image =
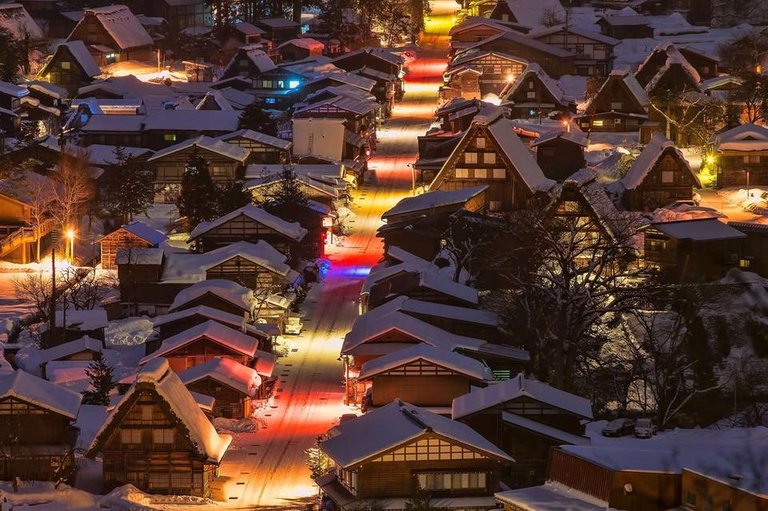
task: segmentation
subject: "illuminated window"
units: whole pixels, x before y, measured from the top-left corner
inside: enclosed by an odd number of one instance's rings
[[[492,172],[492,175],[494,179],[504,179],[506,176],[506,170],[502,168],[494,168]]]
[[[475,143],[477,148],[484,148],[486,147],[485,142],[485,138],[483,137],[477,137]]]
[[[191,488],[192,484],[192,472],[173,472],[170,477],[171,483],[170,487],[175,488]]]
[[[427,490],[468,489],[486,489],[486,472],[461,472],[449,473],[435,472],[433,473],[423,473],[417,474],[420,489]]]
[[[168,473],[149,473],[149,489],[165,489],[169,488],[170,477]]]
[[[674,171],[662,171],[662,173],[661,177],[662,183],[671,184],[669,183],[674,183],[674,178],[675,174]]]
[[[177,138],[176,134],[164,134],[163,139],[164,141],[169,142],[174,142],[178,139]]]
[[[283,80],[278,80],[277,83],[277,88],[282,89],[286,88],[285,87],[285,81]]]
[[[746,163],[760,163],[761,159],[759,155],[748,155],[743,157],[743,162]]]
[[[270,89],[273,88],[273,82],[270,80],[262,80],[262,88],[266,89]]]
[[[211,170],[211,175],[214,177],[224,177],[228,175],[227,168],[225,167],[217,166],[213,166]]]
[[[526,93],[527,100],[528,99],[534,99],[536,98],[536,94],[535,91],[530,91]]]
[[[621,102],[612,102],[610,106],[611,110],[621,110],[623,107],[623,103]]]
[[[455,177],[460,179],[463,178],[468,178],[469,176],[469,170],[467,169],[457,168],[455,171]]]
[[[492,211],[498,211],[502,210],[502,202],[500,201],[489,201],[489,210]]]
[[[68,61],[63,61],[59,64],[61,65],[61,69],[65,70],[69,70],[71,67],[71,63]]]
[[[488,177],[488,173],[487,169],[479,168],[475,169],[474,170],[474,178],[479,179],[485,179]]]
[[[266,98],[265,99],[265,103],[271,105],[277,104],[276,103],[276,98],[270,97]]]
[[[153,429],[153,443],[158,444],[174,444],[174,429],[164,429]]]
[[[739,264],[740,268],[746,269],[750,267],[751,263],[752,262],[748,259],[740,259]]]
[[[483,153],[483,163],[490,164],[495,164],[496,162],[496,153],[489,152],[487,153]]]
[[[563,208],[565,212],[572,213],[577,213],[581,210],[579,203],[576,201],[564,201],[563,204]]]
[[[593,119],[592,124],[594,127],[603,127],[604,123],[604,121],[602,120],[594,120]]]
[[[290,81],[289,82],[289,88],[291,89],[295,89],[299,87],[300,83],[300,81],[296,80],[292,80]]]
[[[474,164],[478,163],[478,157],[477,153],[471,152],[465,152],[464,155],[464,159],[465,163],[470,164]]]
[[[142,444],[142,430],[138,429],[121,429],[121,443],[126,444]]]

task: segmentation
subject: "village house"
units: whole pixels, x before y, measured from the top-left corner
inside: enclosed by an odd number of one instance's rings
[[[704,511],[708,509],[730,509],[734,511],[741,511],[762,510],[768,508],[768,488],[763,482],[755,480],[750,476],[725,476],[714,469],[708,467],[695,470],[682,468],[680,481],[683,509],[695,511]]]
[[[728,226],[732,227],[745,234],[746,238],[742,240],[740,248],[741,248],[739,267],[743,270],[754,273],[763,277],[768,276],[768,225],[754,222],[741,222],[729,221]]]
[[[160,357],[164,357],[175,372],[180,372],[217,357],[229,358],[251,368],[256,364],[259,340],[253,337],[213,320],[209,320],[163,340],[156,351],[149,353],[140,361],[140,366]]]
[[[301,244],[308,232],[298,223],[288,222],[256,206],[249,204],[233,211],[212,221],[199,223],[191,232],[188,241],[198,252],[208,252],[217,248],[239,241],[247,241],[253,243],[263,240],[282,253],[290,257],[297,257],[301,252]]]
[[[637,80],[643,87],[647,87],[652,80],[663,68],[668,67],[673,63],[678,63],[688,68],[687,75],[700,77],[698,81],[704,79],[710,79],[718,76],[717,68],[718,60],[686,47],[678,47],[671,42],[667,41],[659,44],[638,67],[635,73]]]
[[[288,162],[292,146],[292,142],[251,130],[247,129],[241,129],[215,138],[218,140],[241,147],[250,151],[249,162],[254,163],[275,164]]]
[[[155,56],[154,51],[154,42],[152,38],[129,8],[124,5],[113,5],[105,7],[86,9],[83,17],[78,23],[68,37],[67,41],[81,41],[86,45],[98,64],[103,67],[115,63],[129,60],[142,61],[152,61]]]
[[[297,61],[312,57],[322,56],[324,52],[325,46],[321,41],[308,37],[302,37],[289,40],[277,46],[277,54],[282,62],[288,62]]]
[[[572,99],[566,97],[559,85],[544,72],[538,64],[532,63],[523,72],[518,74],[513,82],[508,82],[500,93],[501,105],[510,109],[511,117],[517,119],[539,119],[546,118],[553,112],[560,112],[569,116],[575,112],[575,105]]]
[[[139,372],[135,381],[110,412],[88,449],[87,455],[92,458],[100,453],[103,460],[103,491],[107,492],[118,486],[130,484],[143,491],[159,494],[175,494],[211,497],[211,482],[216,478],[217,469],[232,440],[230,435],[219,435],[187,389],[165,359],[157,358],[144,366]]]
[[[75,468],[74,446],[78,431],[72,426],[78,414],[82,397],[80,394],[44,380],[21,370],[0,373],[0,420],[3,425],[3,433],[0,437],[0,480],[11,481],[15,479],[41,481],[66,481],[71,483]]]
[[[644,231],[644,255],[646,264],[657,269],[668,282],[686,283],[691,282],[709,282],[724,277],[731,268],[736,268],[745,263],[741,256],[741,244],[747,235],[716,218],[694,219],[651,223]]]
[[[514,460],[469,427],[397,399],[394,402],[333,428],[319,444],[320,449],[334,463],[333,471],[316,478],[316,482],[325,496],[340,510],[352,510],[361,502],[393,502],[398,509],[404,508],[407,500],[419,490],[423,490],[443,509],[489,508],[494,505],[490,496],[499,486],[499,474]]]
[[[564,22],[566,19],[566,12],[560,0],[541,0],[536,2],[532,2],[524,0],[497,0],[493,9],[490,13],[489,17],[500,21],[517,23],[526,27],[533,28],[538,28]]]
[[[444,101],[455,97],[461,97],[465,99],[481,99],[490,94],[499,96],[507,85],[524,71],[528,65],[526,61],[507,53],[499,51],[489,51],[474,49],[467,49],[456,54],[449,64],[444,76],[445,83],[441,90],[441,96]]]
[[[607,76],[613,68],[614,48],[621,41],[596,32],[587,30],[582,26],[572,26],[556,25],[556,26],[540,29],[527,35],[541,42],[575,53],[575,70],[577,75],[584,76]]]
[[[647,94],[652,98],[671,93],[700,92],[700,86],[701,78],[695,68],[684,58],[680,52],[670,50],[665,63],[651,78],[645,86]]]
[[[489,368],[479,361],[457,353],[423,344],[419,344],[381,356],[363,364],[357,378],[358,382],[365,382],[366,394],[363,407],[381,407],[399,398],[442,415],[450,415],[450,407],[453,399],[469,392],[472,387],[483,387],[492,376]]]
[[[13,134],[17,133],[21,124],[21,120],[18,111],[21,105],[21,99],[30,93],[27,89],[9,82],[0,81],[0,129],[6,133]]]
[[[54,53],[38,73],[39,78],[66,89],[70,96],[74,96],[79,88],[91,84],[95,78],[101,74],[101,70],[83,42],[74,40],[58,45]]]
[[[365,68],[372,69],[395,77],[395,98],[400,99],[404,92],[403,86],[404,70],[404,61],[402,57],[382,48],[372,48],[368,47],[345,53],[333,59],[331,63],[335,66],[346,71],[351,72]]]
[[[654,37],[654,30],[650,23],[649,17],[637,15],[622,16],[620,15],[603,15],[597,22],[600,28],[601,33],[605,35],[619,40],[630,39],[645,39]]]
[[[621,197],[625,208],[632,211],[650,211],[670,204],[678,200],[693,200],[694,188],[702,188],[701,183],[680,151],[673,143],[662,136],[656,135],[632,164],[626,175],[610,188]]]
[[[139,0],[139,5],[131,9],[143,13],[148,16],[161,18],[167,22],[169,35],[175,36],[187,28],[193,29],[210,28],[213,23],[211,9],[211,5],[202,0],[162,0],[158,1],[146,0]]]
[[[214,183],[228,183],[234,181],[238,174],[243,175],[250,156],[250,151],[244,148],[205,136],[186,140],[156,152],[147,160],[155,169],[155,186],[163,190],[156,196],[162,201],[168,201],[175,196],[179,189],[184,174],[190,163],[190,159],[194,156],[202,157],[208,164],[208,168],[211,179]]]
[[[452,405],[452,418],[467,424],[517,461],[505,475],[504,482],[512,487],[524,487],[543,483],[546,475],[548,453],[551,447],[559,445],[589,445],[589,439],[584,436],[584,427],[580,421],[593,419],[590,400],[563,391],[536,380],[524,377],[522,373],[503,382],[490,382],[486,388],[473,388],[471,392],[455,398]]]
[[[648,108],[650,101],[645,89],[641,86],[633,74],[623,70],[613,70],[596,94],[589,102],[583,114],[577,118],[581,130],[587,132],[634,132],[639,130],[641,125],[648,119]]]
[[[114,270],[118,268],[116,260],[118,250],[122,249],[127,250],[134,248],[157,248],[166,241],[167,236],[161,232],[149,226],[138,220],[134,220],[109,233],[102,237],[99,241],[101,257],[101,265],[103,269]]]
[[[555,182],[546,177],[528,150],[514,132],[510,121],[499,114],[492,117],[476,116],[466,133],[429,187],[429,191],[451,191],[480,186],[487,185],[488,205],[490,211],[510,211],[527,207],[536,195],[547,191]]]
[[[514,23],[491,19],[486,17],[472,16],[468,16],[459,23],[452,26],[449,31],[450,43],[450,47],[449,54],[453,54],[488,38],[513,30],[525,33],[527,28]]]
[[[329,164],[293,164],[290,168],[295,172],[298,185],[308,199],[333,208],[344,203],[348,196],[345,182],[342,188],[337,180],[340,172],[343,174],[345,168],[344,164]],[[282,183],[285,165],[255,164],[249,166],[246,171],[246,181],[245,186],[252,194],[254,202],[258,203],[269,198]],[[295,221],[281,212],[271,212],[290,221]],[[330,180],[323,176],[330,176]],[[336,183],[329,185],[329,181]]]
[[[62,363],[66,363],[74,368],[81,369],[83,373],[90,363],[102,356],[105,348],[103,340],[96,339],[86,336],[84,336],[78,339],[45,349],[40,350],[40,366],[42,370],[43,377],[50,380],[50,375],[47,370],[50,365],[57,362]],[[62,369],[62,364],[58,364],[58,368]]]
[[[179,377],[189,391],[207,395],[215,398],[214,406],[212,411],[214,416],[239,419],[251,417],[254,411],[252,401],[260,396],[262,381],[256,370],[229,358],[215,357],[207,361],[192,367],[180,373]]]
[[[85,336],[102,341],[105,339],[105,329],[108,324],[107,314],[104,308],[98,308],[82,310],[74,309],[71,305],[61,310],[56,310],[54,325],[54,333],[52,334],[46,323],[41,330],[42,347],[47,348],[79,339]]]
[[[555,181],[562,182],[571,175],[586,166],[584,153],[589,142],[584,133],[574,127],[563,129],[555,129],[545,133],[533,142],[531,146],[536,152],[536,159],[537,163],[546,177]]]
[[[286,42],[299,37],[300,33],[300,24],[292,20],[281,18],[263,18],[255,21],[255,25],[265,31],[265,37],[269,40],[277,47]]]
[[[212,279],[199,282],[179,292],[168,309],[168,313],[203,306],[210,307],[230,314],[239,316],[246,322],[251,322],[254,309],[254,296],[252,291],[235,282],[221,279]]]
[[[255,325],[244,321],[242,314],[238,315],[223,311],[217,308],[206,305],[198,305],[188,308],[180,308],[176,311],[160,315],[152,319],[153,326],[157,333],[157,337],[146,342],[146,352],[153,352],[158,349],[162,340],[166,339],[200,324],[212,320],[239,331],[244,334],[253,337],[259,341],[260,345],[266,348],[270,343],[269,325],[263,324]]]
[[[754,124],[745,124],[715,135],[712,140],[714,144],[717,157],[717,184],[721,187],[744,186],[763,186],[768,184],[768,129],[762,126]]]

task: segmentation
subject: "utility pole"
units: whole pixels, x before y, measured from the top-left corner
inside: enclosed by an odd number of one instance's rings
[[[51,252],[52,285],[50,301],[49,322],[49,346],[56,346],[56,320],[55,316],[56,310],[56,271],[55,266],[56,250],[54,245]],[[53,231],[51,236],[51,240],[55,245],[56,236]]]

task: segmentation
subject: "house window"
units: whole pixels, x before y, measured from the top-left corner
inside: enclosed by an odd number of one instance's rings
[[[575,48],[576,50],[576,54],[579,55],[583,55],[585,52],[585,48],[583,44],[577,44]]]
[[[476,147],[479,148],[484,148],[486,147],[485,142],[485,138],[483,137],[477,137],[475,143]]]
[[[249,62],[248,59],[241,59],[238,61],[238,65],[240,69],[247,69],[249,64],[247,63]]]
[[[470,164],[476,164],[478,161],[478,157],[477,153],[471,152],[465,152],[464,155],[464,159],[465,163]]]
[[[149,489],[166,489],[170,487],[169,482],[170,478],[168,473],[149,473]]]
[[[276,98],[272,97],[268,97],[266,98],[265,99],[265,104],[273,105],[276,104]]]
[[[496,153],[490,152],[486,152],[488,153],[483,153],[483,163],[488,164],[495,164],[496,162]]]
[[[168,429],[164,428],[162,429],[153,429],[153,444],[174,444],[174,429]]]
[[[617,126],[621,125],[622,120],[620,118],[616,118],[615,120],[614,118],[614,125]]]
[[[740,259],[739,262],[739,267],[743,269],[747,269],[749,268],[751,264],[751,260],[749,259]]]
[[[177,139],[176,134],[164,134],[163,136],[163,140],[166,142],[175,142]]]
[[[68,61],[62,61],[60,64],[62,70],[69,70],[71,67],[71,63]]]
[[[262,80],[262,88],[266,89],[270,89],[273,88],[273,82],[270,80]]]
[[[597,127],[603,127],[604,125],[604,121],[602,120],[593,120],[592,122],[592,126]]]
[[[502,210],[502,202],[500,201],[489,201],[489,210],[492,211],[498,211]]]
[[[506,176],[506,172],[504,168],[494,168],[492,174],[493,178],[496,179],[504,179]]]
[[[225,177],[228,175],[227,168],[225,167],[217,166],[213,166],[211,170],[211,176],[214,177]]]
[[[286,88],[285,87],[285,81],[281,80],[278,80],[277,83],[277,88],[282,89]]]
[[[568,201],[568,200],[563,202],[563,210],[568,213],[577,213],[581,210],[580,205],[577,201]]]
[[[488,177],[488,173],[487,169],[481,168],[476,168],[478,169],[474,169],[474,178],[477,179],[485,179]]]
[[[174,488],[184,489],[192,487],[192,472],[173,472],[170,477],[171,483],[171,487]]]
[[[448,473],[434,472],[432,473],[421,473],[417,474],[418,483],[420,488],[424,490],[440,490],[463,489],[485,489],[487,476],[485,472],[464,472]]]
[[[674,183],[674,179],[675,175],[674,171],[662,171],[661,179],[662,183],[669,184]]]
[[[747,155],[743,157],[743,162],[746,163],[760,163],[761,159],[759,155]]]
[[[621,110],[623,107],[623,103],[621,102],[611,102],[610,106],[611,110]]]
[[[469,169],[457,168],[455,171],[455,175],[457,179],[468,178],[469,176]]]
[[[142,444],[142,429],[121,429],[121,444]]]
[[[666,249],[666,242],[665,240],[653,239],[649,239],[649,250],[652,251],[661,251]]]
[[[532,79],[528,83],[528,88],[529,90],[533,90],[535,86],[535,85]]]
[[[536,94],[535,91],[530,91],[526,93],[527,100],[528,99],[534,99],[536,98]]]

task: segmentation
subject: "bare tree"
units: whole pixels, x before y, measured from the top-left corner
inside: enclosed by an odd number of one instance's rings
[[[679,92],[666,90],[658,92],[651,97],[650,107],[652,112],[658,115],[664,123],[666,138],[680,144],[688,145],[689,143],[700,144],[706,143],[715,133],[725,126],[727,115],[727,107],[723,102],[714,97],[690,90]]]
[[[75,268],[69,267],[63,271],[62,279],[63,285],[66,289],[66,297],[68,302],[77,310],[90,310],[99,306],[102,302],[115,287],[117,283],[110,277],[99,274],[91,269],[83,268]]]
[[[444,257],[453,268],[453,280],[458,283],[463,272],[467,272],[475,276],[478,270],[479,260],[483,254],[496,238],[500,225],[492,219],[485,217],[478,217],[461,210],[451,216],[448,227],[444,233],[441,242],[441,250],[435,262],[440,266],[441,261]]]
[[[62,154],[56,167],[51,175],[56,184],[53,188],[53,194],[52,215],[61,229],[68,229],[80,224],[80,220],[86,209],[88,203],[94,196],[94,189],[93,182],[90,176],[86,155],[83,151],[74,153]]]
[[[33,304],[36,315],[40,317],[42,321],[48,321],[50,313],[50,306],[52,291],[52,284],[50,274],[40,271],[41,272],[28,273],[13,279],[14,291],[17,297],[28,303]],[[57,278],[57,287],[56,294],[59,295],[63,287],[60,279]]]
[[[43,226],[51,217],[51,209],[54,202],[54,191],[52,190],[51,183],[41,179],[34,178],[32,179],[27,179],[25,184],[27,199],[30,209],[30,220],[35,231],[36,248],[35,246],[36,261],[40,261],[41,257],[41,245],[43,234]]]

